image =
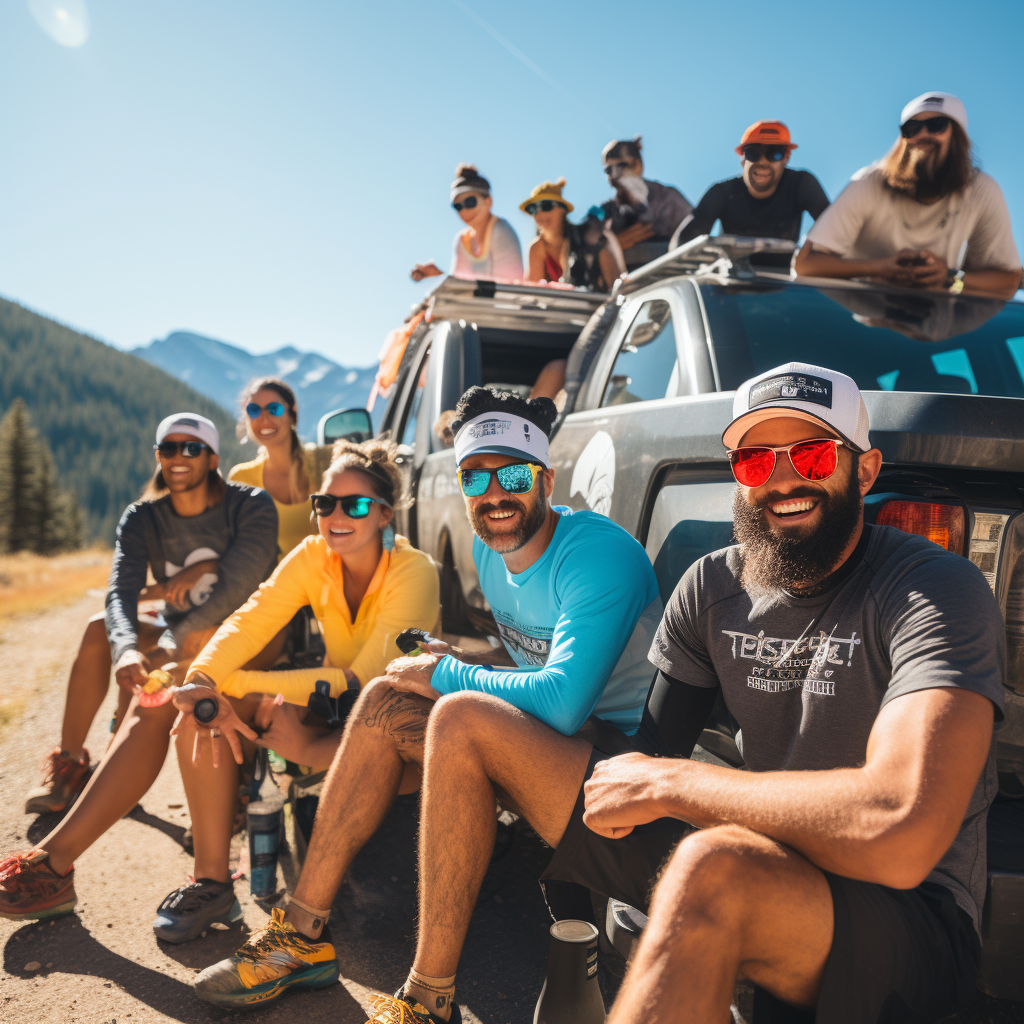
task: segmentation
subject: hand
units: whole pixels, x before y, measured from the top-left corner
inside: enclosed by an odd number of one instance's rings
[[[219,768],[220,742],[222,738],[226,740],[237,763],[242,764],[244,760],[240,736],[254,742],[257,738],[255,732],[239,719],[230,701],[213,687],[212,681],[201,673],[196,673],[187,685],[176,690],[172,699],[180,713],[171,731],[173,735],[178,735],[186,726],[186,715],[195,728],[192,758],[193,764],[199,764],[201,744],[208,740],[211,745],[212,766]],[[216,700],[219,709],[216,716],[210,723],[202,723],[194,717],[193,710],[198,701],[209,698]]]
[[[310,751],[311,741],[321,738],[331,730],[305,724],[308,709],[284,702],[280,696],[265,695],[255,713],[254,725],[261,731],[256,741],[258,745],[273,750],[281,756],[298,764],[312,764],[313,756]]]
[[[636,223],[618,233],[616,237],[621,248],[626,249],[651,238],[655,234],[653,225],[647,223]]]
[[[411,280],[418,282],[427,277],[439,276],[443,273],[432,260],[422,264],[416,264],[410,273]]]
[[[932,288],[946,288],[949,275],[949,269],[943,258],[927,250],[920,250],[917,255],[925,260],[924,264],[911,267],[913,282],[917,287]]]
[[[114,668],[115,682],[126,692],[133,694],[136,688],[144,686],[148,679],[148,674],[151,667],[149,661],[143,653],[137,650],[129,650],[123,653]]]
[[[912,261],[918,259],[920,255],[917,249],[902,249],[894,254],[875,260],[870,276],[879,277],[896,284],[907,286],[913,286],[914,279],[913,275],[915,268]]]
[[[442,695],[429,684],[438,659],[436,654],[424,654],[413,657],[401,657],[394,660],[388,665],[383,677],[395,690],[415,693],[435,702]]]
[[[216,559],[208,559],[193,564],[183,569],[163,583],[163,597],[166,603],[178,612],[186,612],[192,608],[190,592],[195,585],[203,576],[209,573],[216,573],[218,563]]]
[[[584,785],[585,801],[584,823],[597,834],[610,838],[619,838],[628,834],[637,825],[648,823],[666,815],[659,801],[662,777],[669,771],[676,771],[681,761],[655,758],[635,752],[629,752],[598,762],[591,777]]]

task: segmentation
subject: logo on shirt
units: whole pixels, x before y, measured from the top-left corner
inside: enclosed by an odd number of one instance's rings
[[[513,624],[506,618],[496,611],[495,616],[499,637],[515,661],[521,666],[544,666],[550,653],[552,629],[544,630],[537,628],[530,632]]]
[[[861,642],[854,632],[849,638],[836,638],[833,633],[818,632],[818,636],[802,636],[796,640],[767,636],[763,630],[755,635],[729,630],[722,630],[723,634],[731,638],[731,652],[734,659],[746,659],[756,662],[751,668],[747,680],[748,688],[774,693],[785,692],[798,689],[822,695],[835,696],[834,669],[827,666],[851,666],[855,649]]]
[[[807,374],[788,373],[774,376],[761,381],[752,386],[749,397],[748,408],[752,409],[761,404],[781,399],[807,402],[827,408],[832,408],[832,381]]]

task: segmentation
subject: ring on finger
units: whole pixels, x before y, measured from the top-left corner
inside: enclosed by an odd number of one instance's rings
[[[222,735],[219,729],[214,728],[210,730],[210,734],[211,738],[218,738]]]

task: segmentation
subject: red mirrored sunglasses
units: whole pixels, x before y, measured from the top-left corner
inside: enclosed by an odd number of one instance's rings
[[[797,474],[807,480],[817,482],[827,479],[836,471],[838,463],[838,447],[845,444],[837,438],[804,440],[784,447],[751,446],[730,450],[728,455],[734,476],[742,486],[756,488],[767,483],[776,467],[778,453],[786,452]]]

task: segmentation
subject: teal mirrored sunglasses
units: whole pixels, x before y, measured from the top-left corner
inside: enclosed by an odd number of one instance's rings
[[[496,476],[499,486],[508,493],[518,494],[529,492],[533,488],[537,475],[545,469],[542,465],[531,463],[515,463],[492,469],[461,469],[456,472],[463,493],[469,497],[477,497],[485,494],[490,484],[492,474]]]

